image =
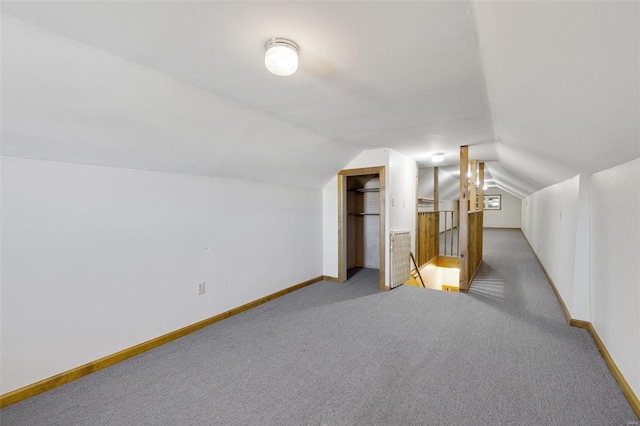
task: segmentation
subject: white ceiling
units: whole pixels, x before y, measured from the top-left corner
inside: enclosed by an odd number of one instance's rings
[[[579,173],[590,173],[640,157],[639,105],[639,8],[637,2],[255,2],[66,2],[3,2],[2,7],[2,155],[317,186],[324,184],[362,150],[387,146],[417,159],[421,166],[429,166],[431,153],[443,151],[454,176],[460,144],[471,145],[471,156],[490,162],[486,165],[496,185],[520,197]],[[300,68],[292,77],[275,77],[263,66],[264,42],[271,37],[291,38],[300,45]]]

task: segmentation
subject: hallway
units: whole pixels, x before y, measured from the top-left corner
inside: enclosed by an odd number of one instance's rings
[[[520,390],[513,393],[523,399],[530,398],[530,409],[545,412],[533,424],[626,424],[637,420],[587,331],[569,326],[552,289],[520,230],[485,229],[484,260],[474,280],[468,295],[484,307],[467,319],[472,331],[485,335],[490,347],[485,354],[487,358],[494,357],[501,365],[491,369],[492,362],[487,359],[486,371],[495,371],[493,385],[507,393],[512,389],[528,389],[531,394],[527,398]],[[508,423],[522,423],[514,419]]]
[[[402,286],[389,292],[377,291],[377,270],[363,269],[343,284],[321,281],[131,359],[0,411],[3,425],[86,424],[296,425],[307,424],[348,425],[507,425],[627,425],[638,421],[587,332],[567,325],[557,301],[541,269],[520,231],[487,229],[485,235],[485,259],[468,294],[447,293]]]

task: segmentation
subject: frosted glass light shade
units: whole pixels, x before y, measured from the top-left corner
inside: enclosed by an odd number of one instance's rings
[[[279,76],[287,76],[292,74],[298,69],[298,46],[293,42],[288,40],[275,38],[268,41],[265,46],[266,50],[265,57],[265,67],[272,73]]]
[[[432,155],[432,162],[437,163],[442,162],[444,159],[444,154],[440,153],[439,153]]]

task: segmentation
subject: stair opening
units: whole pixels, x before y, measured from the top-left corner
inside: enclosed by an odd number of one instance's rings
[[[459,292],[459,285],[460,271],[458,258],[443,256],[437,256],[420,269],[420,274],[424,283],[425,288],[442,291],[455,292]],[[408,281],[404,285],[422,287],[422,285],[417,277],[417,271],[414,269],[412,273],[412,278]]]

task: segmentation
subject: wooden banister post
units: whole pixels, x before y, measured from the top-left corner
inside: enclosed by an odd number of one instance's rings
[[[479,166],[479,182],[480,184],[478,190],[478,211],[483,211],[484,209],[484,178],[485,164],[484,162],[480,162],[478,166]]]
[[[434,212],[440,212],[439,211],[439,169],[436,165],[434,168]],[[440,213],[435,213],[436,240],[435,245],[435,251],[436,256],[440,254],[439,247],[439,233],[440,229],[439,224]]]
[[[434,211],[439,211],[439,167],[435,166],[437,167],[434,167],[434,174],[433,178],[434,184],[434,198],[433,202],[434,206]]]
[[[480,184],[478,192],[478,211],[481,212],[480,217],[480,233],[479,254],[481,261],[483,258],[483,234],[484,230],[483,225],[484,198],[484,193],[485,163],[480,161],[479,166],[479,176]]]
[[[477,174],[477,160],[471,160],[471,171],[470,184],[469,211],[473,212],[477,211],[477,191],[476,182],[478,177]]]
[[[468,186],[468,179],[467,175],[468,169],[468,146],[460,146],[460,191],[459,214],[458,237],[458,243],[460,270],[460,276],[459,285],[460,291],[467,291],[468,287],[469,272],[468,261],[469,250],[468,243],[468,215],[469,211]]]

